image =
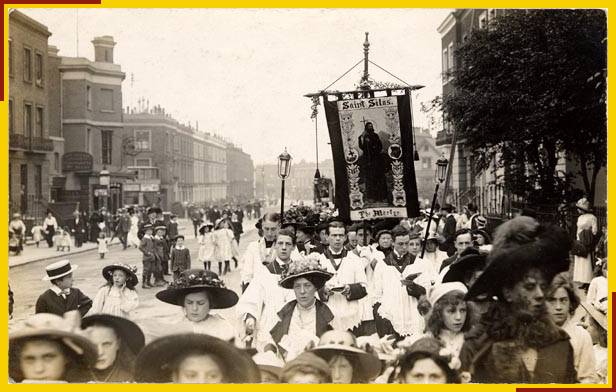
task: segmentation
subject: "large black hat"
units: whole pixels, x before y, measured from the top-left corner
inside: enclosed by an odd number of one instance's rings
[[[237,303],[239,298],[235,292],[226,288],[223,282],[215,272],[199,269],[191,269],[181,273],[179,277],[165,289],[155,294],[159,300],[170,304],[182,306],[178,301],[188,294],[203,291],[207,292],[209,296],[211,309],[222,309],[232,307]]]
[[[481,276],[474,283],[470,288],[466,298],[473,299],[483,295],[502,298],[502,288],[512,286],[523,278],[523,274],[532,268],[542,271],[547,282],[551,281],[556,274],[568,270],[569,266],[569,252],[571,245],[570,239],[564,230],[559,227],[542,225],[530,217],[520,216],[506,222],[499,226],[495,232],[494,245],[492,250],[487,259],[488,264]]]
[[[449,271],[443,276],[442,283],[451,282],[464,282],[467,272],[484,269],[485,268],[487,255],[481,253],[476,249],[471,247],[464,250],[456,261],[449,266]]]
[[[221,361],[220,365],[225,376],[225,383],[259,383],[261,378],[259,369],[249,354],[220,339],[204,334],[178,334],[163,337],[153,341],[144,348],[137,358],[135,368],[135,381],[145,383],[166,383],[171,382],[171,373],[174,369],[169,366],[187,353],[201,352],[213,355]]]
[[[147,213],[148,215],[153,213],[160,214],[162,213],[162,209],[158,207],[150,207],[147,211]]]
[[[113,271],[116,270],[121,270],[125,272],[127,277],[127,281],[130,285],[134,286],[138,284],[137,270],[137,266],[132,266],[125,264],[120,263],[116,263],[111,265],[105,266],[102,271],[103,277],[108,281],[112,281]]]
[[[81,328],[85,330],[87,328],[94,325],[100,325],[107,326],[113,329],[122,340],[123,344],[126,344],[133,354],[137,355],[142,350],[145,345],[145,337],[142,331],[138,325],[128,319],[108,314],[93,314],[82,319]]]

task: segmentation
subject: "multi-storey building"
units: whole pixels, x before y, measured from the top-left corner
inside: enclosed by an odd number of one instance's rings
[[[245,202],[254,198],[254,167],[252,159],[249,155],[240,148],[230,143],[226,147],[227,163],[227,197],[237,202]]]
[[[472,151],[465,145],[464,140],[458,136],[455,145],[454,158],[451,164],[451,173],[449,185],[454,198],[449,201],[462,205],[470,201],[477,203],[483,211],[501,213],[507,197],[503,184],[507,181],[507,170],[497,167],[496,162],[484,171],[478,173],[474,171]],[[437,29],[441,37],[443,98],[454,92],[452,71],[456,68],[455,52],[459,46],[467,40],[475,29],[487,28],[493,19],[506,14],[507,9],[458,9],[448,15]],[[555,173],[567,173],[574,176],[573,188],[584,189],[580,173],[579,164],[562,153]],[[445,120],[442,129],[437,133],[436,144],[437,148],[449,159],[452,146],[453,126]],[[599,173],[595,190],[595,206],[605,206],[607,195],[606,173],[604,168]]]
[[[299,162],[292,161],[290,175],[286,180],[285,185],[285,205],[295,200],[313,200],[314,194],[314,177],[316,169],[316,163],[303,160]],[[280,199],[281,193],[281,181],[278,175],[278,168],[277,164],[259,165],[255,167],[255,191],[258,198],[269,200],[276,200]],[[329,159],[319,163],[319,170],[321,177],[325,177],[334,180],[333,160]]]
[[[174,203],[205,203],[225,199],[227,195],[227,162],[226,145],[221,139],[181,124],[166,113],[161,107],[139,111],[132,110],[124,115],[124,134],[125,146],[123,153],[127,169],[137,173],[136,179],[125,185],[124,204],[158,205],[165,209],[171,209]]]
[[[84,58],[61,57],[59,68],[61,74],[62,108],[62,131],[64,138],[64,153],[62,157],[62,170],[66,178],[65,186],[59,195],[60,201],[76,201],[80,203],[80,208],[90,210],[105,207],[114,212],[121,205],[123,183],[134,175],[123,169],[122,138],[123,121],[122,98],[122,81],[126,78],[119,65],[113,62],[113,49],[116,44],[111,36],[94,37],[93,43],[95,54],[94,61]]]
[[[413,131],[415,136],[416,146],[419,157],[419,161],[414,162],[418,196],[421,205],[429,206],[433,195],[436,182],[436,162],[441,155],[435,145],[435,141],[428,130],[414,127]]]
[[[50,122],[48,93],[54,86],[48,79],[47,66],[48,38],[51,34],[47,27],[16,10],[11,10],[9,17],[9,57],[8,61],[9,81],[8,111],[9,117],[9,209],[13,212],[18,212],[33,218],[39,218],[44,214],[49,195],[49,162],[47,154],[53,150],[53,143],[50,139]]]

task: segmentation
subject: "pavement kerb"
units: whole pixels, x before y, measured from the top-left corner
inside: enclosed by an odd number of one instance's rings
[[[9,269],[20,266],[41,261],[51,261],[69,258],[75,255],[98,250],[95,246],[94,248],[82,249],[78,250],[68,253],[59,254],[41,258],[29,260],[25,260],[12,265],[9,265]],[[242,237],[247,235],[252,232],[256,230],[256,228],[252,228],[242,233]],[[118,239],[118,242],[114,242],[108,245],[108,247],[114,247],[121,244]]]

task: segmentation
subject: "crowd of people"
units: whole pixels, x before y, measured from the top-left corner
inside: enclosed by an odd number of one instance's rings
[[[124,208],[118,208],[113,214],[104,207],[90,212],[76,209],[69,219],[62,219],[54,215],[53,211],[49,210],[42,222],[35,222],[32,227],[28,230],[20,213],[14,213],[9,223],[9,252],[19,256],[23,251],[26,237],[30,237],[34,245],[38,248],[43,243],[59,252],[66,251],[70,252],[71,247],[80,248],[86,241],[98,244],[102,258],[107,251],[107,246],[114,238],[118,238],[125,249],[130,246],[138,247],[140,238],[138,234],[141,223],[148,220],[149,208],[144,206],[132,206]],[[200,208],[193,206],[189,207],[187,214],[193,223],[196,237],[198,236],[197,228],[206,221],[214,222],[224,216],[230,219],[234,237],[238,243],[242,232],[242,222],[245,216],[249,219],[255,219],[260,215],[261,205],[259,201],[239,204],[224,203],[222,210],[216,205]],[[170,223],[161,214],[157,219],[166,221],[165,226]],[[178,214],[169,214],[172,220]]]
[[[591,244],[596,244],[597,225],[587,201],[580,200],[577,238],[572,241],[567,231],[523,214],[503,223],[490,233],[485,219],[472,204],[459,216],[449,204],[435,211],[424,210],[421,217],[410,219],[383,219],[371,222],[344,222],[331,212],[296,206],[284,214],[266,213],[256,223],[259,236],[240,256],[234,223],[239,214],[233,209],[198,211],[194,215],[199,249],[195,266],[181,236],[160,222],[160,210],[151,207],[135,232],[142,255],[141,289],[155,287],[157,300],[182,309],[175,320],[147,327],[131,320],[131,313],[139,306],[138,267],[115,263],[107,265],[101,271],[106,283],[92,300],[72,284],[75,267],[67,259],[47,266],[45,278],[52,286],[37,299],[36,313],[9,337],[9,374],[13,382],[65,381],[70,382],[247,383],[607,383],[607,258],[597,258]],[[241,290],[236,292],[225,286],[223,277],[232,268],[240,268]],[[219,315],[218,309],[234,309],[233,320]]]

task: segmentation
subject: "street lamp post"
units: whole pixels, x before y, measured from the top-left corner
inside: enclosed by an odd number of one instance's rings
[[[422,247],[421,258],[423,259],[427,242],[429,235],[429,231],[433,216],[437,197],[438,193],[439,186],[445,179],[447,171],[448,160],[442,156],[436,162],[436,182],[435,189],[430,211],[428,222],[426,227],[426,231]]]
[[[285,179],[289,176],[291,163],[292,158],[285,148],[285,151],[279,155],[278,160],[279,158],[278,167],[278,175],[281,179],[281,203],[280,212],[281,220],[284,213],[284,206],[285,184]]]

